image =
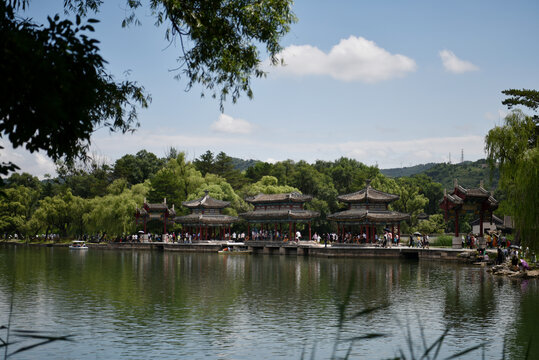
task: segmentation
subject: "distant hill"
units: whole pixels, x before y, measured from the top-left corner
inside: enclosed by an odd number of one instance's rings
[[[232,161],[234,168],[240,171],[244,171],[253,166],[257,163],[261,161],[259,160],[254,160],[252,159],[246,160],[238,158],[232,157]]]
[[[426,171],[437,165],[436,163],[429,163],[425,164],[422,164],[409,167],[398,168],[382,169],[379,171],[384,175],[390,177],[396,178],[405,176],[409,177]]]
[[[444,188],[453,189],[454,185],[454,179],[458,179],[458,183],[463,186],[469,188],[479,186],[481,180],[483,180],[485,189],[490,190],[497,188],[499,180],[499,171],[497,168],[492,174],[492,181],[491,178],[491,171],[485,159],[481,159],[474,162],[468,161],[457,164],[449,164],[445,163],[437,164],[433,167],[425,171],[424,174],[430,177],[435,181],[441,183]]]
[[[443,187],[449,190],[453,189],[454,185],[454,179],[457,179],[459,184],[468,188],[474,188],[479,186],[481,179],[484,183],[484,187],[488,190],[497,189],[499,178],[499,171],[496,169],[493,173],[491,182],[491,172],[485,159],[481,159],[474,162],[468,161],[456,164],[440,163],[431,163],[419,165],[411,167],[387,169],[380,170],[385,176],[393,177],[412,176],[418,174],[424,174],[430,177],[434,181],[442,184]]]

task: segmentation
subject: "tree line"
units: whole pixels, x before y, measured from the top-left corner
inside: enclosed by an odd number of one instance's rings
[[[144,149],[134,154],[127,154],[110,164],[95,160],[85,163],[56,162],[57,175],[54,179],[48,176],[42,181],[27,173],[15,173],[3,180],[2,193],[4,198],[0,205],[0,233],[31,239],[37,235],[54,233],[64,237],[76,237],[86,234],[107,234],[111,237],[134,233],[137,229],[134,219],[135,208],[142,206],[144,199],[152,203],[161,203],[165,199],[170,208],[173,204],[178,215],[187,214],[188,210],[181,207],[181,202],[202,197],[206,191],[216,199],[229,201],[231,205],[223,212],[235,216],[252,208],[244,198],[261,193],[284,193],[296,191],[313,196],[313,200],[305,205],[309,209],[319,211],[321,216],[313,225],[314,230],[324,232],[332,230],[332,224],[325,220],[327,215],[343,209],[344,204],[340,204],[337,199],[338,195],[357,191],[363,188],[369,179],[373,188],[399,195],[399,199],[389,206],[394,210],[411,214],[411,222],[403,225],[403,231],[418,230],[429,232],[443,232],[446,225],[438,208],[438,202],[443,196],[442,185],[423,174],[393,179],[383,175],[378,168],[344,157],[334,161],[317,161],[312,164],[302,161],[296,162],[289,160],[274,163],[258,162],[243,172],[234,167],[235,161],[223,151],[215,155],[209,150],[193,161],[188,161],[184,153],[171,148],[165,157],[159,157]],[[417,217],[422,213],[431,215],[429,220],[420,224]],[[154,222],[149,229],[158,232],[163,226]],[[170,230],[180,230],[180,224]]]

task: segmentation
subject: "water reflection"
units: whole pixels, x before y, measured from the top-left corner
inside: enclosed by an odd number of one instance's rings
[[[326,358],[331,354],[336,328],[336,305],[345,295],[350,278],[354,281],[348,313],[387,303],[387,308],[345,324],[343,336],[349,337],[368,332],[382,332],[391,336],[357,344],[351,355],[371,358],[393,357],[400,347],[405,348],[408,324],[413,342],[420,348],[423,342],[420,329],[422,323],[426,342],[432,341],[447,328],[451,329],[442,351],[446,355],[483,341],[489,342],[486,355],[500,359],[503,333],[509,339],[511,358],[520,358],[526,349],[528,336],[537,332],[539,291],[537,281],[517,282],[502,278],[492,278],[484,269],[439,262],[420,262],[378,259],[333,259],[286,256],[241,256],[140,251],[116,251],[96,250],[74,253],[65,249],[0,247],[0,312],[5,315],[9,308],[10,294],[14,295],[14,322],[21,328],[49,329],[58,334],[77,333],[77,342],[68,349],[60,345],[51,345],[38,350],[41,357],[70,357],[75,350],[78,358],[157,358],[202,357],[229,359],[272,358],[300,358],[304,346],[316,349],[316,358]],[[537,355],[539,338],[531,350]],[[36,353],[29,353],[27,358],[35,358]]]

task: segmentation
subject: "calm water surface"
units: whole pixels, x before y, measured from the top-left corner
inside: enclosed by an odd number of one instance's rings
[[[463,358],[501,359],[505,338],[507,359],[523,359],[530,336],[532,340],[530,359],[539,359],[539,285],[537,281],[520,281],[493,277],[481,268],[438,262],[419,262],[396,260],[303,258],[292,256],[228,256],[213,254],[188,254],[145,251],[114,251],[91,249],[85,252],[71,251],[65,248],[33,248],[0,246],[0,325],[7,324],[12,300],[12,328],[40,330],[52,335],[75,334],[73,342],[58,342],[17,354],[12,358],[97,359],[119,358],[136,359],[203,359],[300,359],[304,351],[307,358],[324,359],[331,357],[337,339],[338,305],[344,297],[352,280],[353,286],[346,313],[348,317],[368,307],[387,305],[384,309],[345,322],[339,338],[346,339],[371,333],[384,333],[385,337],[353,343],[351,358],[382,359],[398,355],[401,350],[409,357],[412,350],[416,354],[429,345],[448,328],[448,334],[440,350],[443,358],[481,343],[486,343],[485,348],[468,354]],[[337,355],[344,356],[350,342],[338,342]],[[9,351],[34,343],[17,338],[22,341]],[[413,350],[408,346],[408,338],[413,341]],[[5,338],[5,330],[0,330],[0,337]]]

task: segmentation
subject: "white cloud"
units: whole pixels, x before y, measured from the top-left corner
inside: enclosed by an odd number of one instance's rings
[[[276,68],[278,72],[297,76],[316,75],[328,75],[335,79],[350,82],[356,82],[373,83],[397,77],[401,77],[416,70],[416,64],[413,59],[399,54],[392,54],[379,46],[374,42],[361,37],[351,36],[347,39],[343,39],[326,54],[316,47],[309,45],[292,45],[285,48],[278,57],[284,60],[285,66]]]
[[[247,121],[242,119],[236,119],[230,116],[225,114],[221,114],[218,119],[211,125],[211,129],[217,132],[232,134],[247,134],[251,133],[253,129],[253,125]]]
[[[484,136],[468,135],[470,136],[414,139],[412,140],[393,140],[384,147],[384,151],[380,151],[380,141],[357,141],[347,142],[337,145],[338,151],[346,156],[352,157],[369,165],[377,163],[380,164],[380,168],[385,168],[416,165],[421,163],[436,162],[447,162],[450,152],[453,157],[453,161],[456,161],[460,154],[461,149],[463,148],[466,160],[485,158],[484,147]]]
[[[156,129],[151,131],[138,131],[131,135],[116,134],[98,139],[92,142],[99,152],[108,154],[112,158],[118,158],[128,153],[135,153],[143,148],[159,156],[164,156],[167,148],[171,145],[181,151],[187,151],[189,161],[210,149],[214,153],[222,151],[231,156],[247,159],[258,159],[273,163],[287,159],[313,161],[318,159],[332,161],[344,156],[356,159],[368,165],[378,164],[380,168],[407,166],[430,162],[446,162],[450,152],[454,161],[459,158],[461,149],[464,149],[465,159],[471,160],[484,158],[484,135],[473,135],[453,137],[440,137],[413,139],[392,139],[388,141],[383,137],[366,140],[355,140],[345,141],[331,137],[325,139],[322,146],[313,146],[313,138],[306,134],[282,134],[278,137],[275,133],[256,135],[247,137],[225,134],[220,135],[179,133],[171,129]]]
[[[45,174],[55,174],[55,165],[53,161],[44,154],[37,152],[31,153],[23,148],[14,149],[9,142],[0,139],[0,146],[4,146],[4,149],[0,150],[0,162],[12,162],[21,168],[16,172],[27,172],[40,178],[43,178]]]
[[[343,156],[353,158],[368,165],[377,165],[382,169],[387,168],[416,165],[422,163],[447,161],[451,152],[453,161],[457,161],[463,148],[466,161],[485,157],[484,148],[484,136],[474,135],[454,137],[410,139],[393,139],[389,141],[383,137],[372,137],[368,140],[356,140],[344,141],[338,138],[328,137],[323,141],[321,146],[313,146],[312,136],[297,134],[265,134],[247,137],[227,134],[216,135],[179,132],[175,129],[162,129],[142,130],[130,135],[114,134],[100,137],[92,140],[92,153],[108,154],[111,163],[125,154],[134,154],[144,148],[160,157],[165,156],[167,149],[171,146],[187,153],[187,159],[192,160],[207,150],[216,153],[222,151],[231,156],[247,159],[265,159],[268,163],[288,159],[312,162],[319,160],[333,161]],[[55,177],[54,164],[45,155],[37,153],[31,154],[22,150],[3,149],[0,155],[2,161],[13,161],[20,165],[22,170],[41,177],[47,172]]]
[[[439,52],[439,55],[442,60],[443,65],[447,72],[448,71],[457,74],[466,73],[464,72],[476,71],[480,69],[471,62],[459,59],[452,51],[448,50],[443,50]]]

